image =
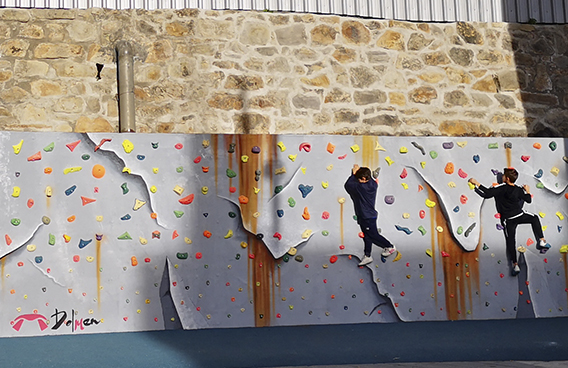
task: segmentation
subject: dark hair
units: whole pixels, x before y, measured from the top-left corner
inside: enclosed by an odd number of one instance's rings
[[[355,174],[355,175],[357,179],[361,179],[365,178],[370,181],[372,179],[371,175],[371,171],[369,168],[365,167],[360,167],[356,173]]]
[[[509,178],[509,179],[511,183],[515,183],[518,178],[518,173],[516,169],[512,168],[505,168],[504,171],[503,176]]]

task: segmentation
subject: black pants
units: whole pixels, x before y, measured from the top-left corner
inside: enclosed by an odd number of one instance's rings
[[[531,224],[532,228],[537,243],[544,237],[540,220],[536,214],[523,213],[521,216],[510,219],[502,219],[501,222],[503,227],[506,240],[506,248],[508,257],[513,263],[517,263],[516,236],[516,229],[519,224]]]
[[[378,233],[377,225],[377,221],[376,217],[371,219],[360,219],[358,222],[362,231],[364,235],[364,253],[367,257],[371,255],[372,243],[382,248],[388,248],[393,246],[387,239]]]

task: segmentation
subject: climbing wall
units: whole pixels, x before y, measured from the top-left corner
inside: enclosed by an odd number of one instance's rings
[[[565,316],[568,309],[568,277],[565,228],[568,203],[565,141],[561,139],[333,136],[76,134],[4,132],[0,134],[0,196],[5,209],[0,215],[0,336],[89,333],[124,331],[320,324]],[[539,251],[529,225],[521,225],[516,232],[522,273],[512,277],[502,229],[493,199],[482,200],[467,182],[472,177],[489,187],[498,181],[503,168],[513,166],[520,172],[518,183],[530,185],[533,200],[524,210],[538,214],[551,250]],[[398,252],[385,259],[375,246],[371,265],[357,267],[364,250],[352,203],[343,186],[354,164],[368,167],[378,175],[379,187],[377,197],[378,225],[382,234],[397,246]]]

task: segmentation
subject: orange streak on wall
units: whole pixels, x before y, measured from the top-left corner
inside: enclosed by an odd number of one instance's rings
[[[5,272],[5,264],[7,256],[3,257],[5,258],[0,259],[0,269],[1,277],[0,275],[2,282],[1,280],[2,291],[6,290],[5,289],[5,276],[4,278]]]
[[[215,184],[216,194],[218,194],[218,148],[219,150],[218,143],[218,135],[211,135],[211,147],[213,155],[214,163],[214,168]]]
[[[101,266],[101,242],[100,240],[96,240],[96,269],[97,291],[97,302],[98,308],[100,311],[101,303],[101,270],[100,272]]]
[[[344,203],[340,203],[340,213],[339,217],[340,221],[340,245],[344,245]]]
[[[564,271],[565,273],[565,287],[568,288],[568,268],[567,259],[567,255],[568,254],[564,253],[562,255]],[[566,293],[567,295],[567,302],[568,300],[568,293]]]
[[[451,320],[466,319],[468,311],[471,311],[473,302],[473,289],[479,290],[479,268],[478,259],[479,245],[473,252],[468,252],[462,249],[453,237],[448,226],[448,223],[441,208],[440,199],[430,186],[426,185],[429,194],[429,198],[437,203],[431,211],[435,212],[435,218],[436,226],[440,226],[444,231],[437,233],[437,240],[440,252],[445,252],[449,254],[449,257],[442,257],[442,263],[444,278],[444,286],[447,318]],[[433,252],[433,258],[437,255]]]
[[[433,277],[434,295],[436,306],[438,309],[438,289],[437,282],[438,284],[437,277],[437,265],[436,261],[437,257],[436,243],[437,239],[436,220],[436,213],[435,208],[430,208],[430,214],[431,226],[430,233],[431,235],[432,259]],[[423,186],[428,189],[429,197],[434,197],[434,192],[427,183],[423,183]]]
[[[369,168],[372,172],[377,167],[378,163],[378,154],[375,150],[375,147],[377,138],[373,136],[363,136],[362,149],[362,165]]]

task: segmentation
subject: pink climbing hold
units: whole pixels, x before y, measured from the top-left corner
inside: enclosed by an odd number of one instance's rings
[[[299,149],[300,151],[304,150],[306,152],[310,152],[311,150],[311,144],[304,142],[300,144]]]
[[[67,146],[72,153],[74,150],[81,141],[82,140],[78,140],[78,141],[67,144],[66,143],[66,148]]]
[[[183,148],[183,144],[179,143],[177,143],[174,147],[179,150],[181,150]]]
[[[329,219],[330,215],[330,213],[326,211],[325,210],[322,214],[322,219],[326,219],[325,220]]]
[[[403,170],[401,174],[400,173],[400,178],[403,179],[405,179],[406,178],[408,174],[406,168],[403,168]]]
[[[467,178],[468,174],[466,173],[460,168],[458,171],[458,174],[460,178]]]

